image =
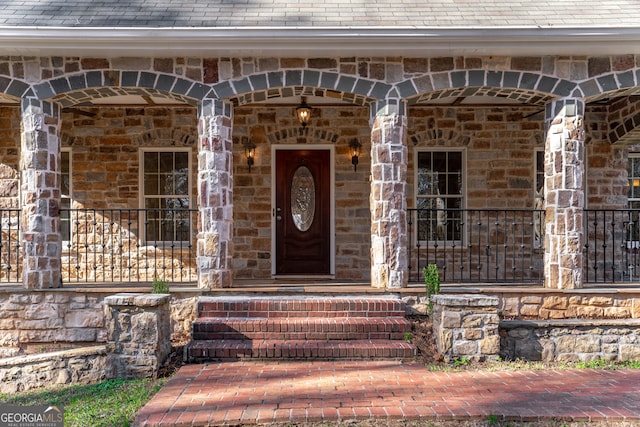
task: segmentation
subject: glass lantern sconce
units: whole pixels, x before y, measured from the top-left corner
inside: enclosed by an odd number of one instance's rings
[[[353,138],[349,143],[349,150],[351,157],[351,162],[354,167],[354,171],[357,171],[357,167],[361,150],[362,145],[358,140],[358,139]]]
[[[306,102],[306,98],[302,96],[302,101],[300,105],[296,109],[296,115],[302,127],[305,128],[309,121],[311,112],[311,108]]]
[[[245,149],[245,153],[247,161],[249,172],[251,172],[251,168],[254,164],[255,151],[256,145],[248,138],[243,136],[242,140],[243,145]]]

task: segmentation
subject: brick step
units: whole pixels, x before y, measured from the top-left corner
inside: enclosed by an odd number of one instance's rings
[[[405,317],[371,318],[337,318],[200,318],[192,323],[192,340],[258,340],[266,339],[277,340],[355,340],[365,339],[374,340],[404,340],[406,332],[411,331],[411,324]]]
[[[193,341],[185,347],[185,359],[192,363],[220,360],[255,359],[323,360],[385,359],[408,360],[414,358],[417,354],[415,345],[404,341],[370,340],[332,341],[280,340],[244,341],[238,340],[216,340],[212,341]]]
[[[198,303],[197,312],[198,317],[239,318],[252,318],[256,317],[277,318],[313,317],[321,318],[346,317],[405,317],[405,303],[400,300],[391,298],[373,297],[283,297],[279,296],[252,298],[233,296],[227,297],[202,297]]]

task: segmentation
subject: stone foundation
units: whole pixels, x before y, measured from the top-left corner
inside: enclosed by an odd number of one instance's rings
[[[521,359],[531,361],[542,361],[546,362],[563,361],[569,362],[598,360],[599,359],[617,361],[640,360],[640,320],[592,320],[574,319],[568,320],[534,321],[500,321],[501,348],[500,353],[505,360]]]
[[[114,293],[107,290],[86,289],[28,290],[18,288],[0,290],[0,358],[70,349],[107,343],[107,323],[105,319],[104,300]],[[195,303],[200,293],[171,292],[170,297],[170,320],[171,342],[175,345],[184,344],[188,340],[191,322],[195,317]]]
[[[89,384],[98,382],[107,378],[105,369],[107,356],[106,346],[95,346],[80,349],[68,350],[34,355],[22,356],[0,359],[0,393],[13,393],[27,391],[33,389],[68,384]]]

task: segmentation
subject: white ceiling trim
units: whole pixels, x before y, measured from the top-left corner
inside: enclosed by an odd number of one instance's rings
[[[69,55],[119,57],[124,56],[292,56],[382,56],[518,55],[607,55],[640,54],[640,27],[626,28],[421,28],[395,27],[303,27],[156,28],[0,27],[0,55]]]

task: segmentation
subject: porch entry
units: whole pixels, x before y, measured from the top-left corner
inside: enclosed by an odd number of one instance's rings
[[[276,149],[275,164],[274,209],[275,275],[320,276],[332,275],[333,242],[332,233],[333,226],[332,203],[332,152],[328,149]]]

